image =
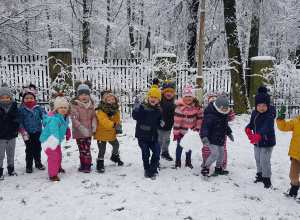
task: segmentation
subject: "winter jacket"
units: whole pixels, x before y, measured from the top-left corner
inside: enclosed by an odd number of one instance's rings
[[[258,143],[253,145],[260,147],[272,147],[276,145],[275,131],[274,128],[274,120],[276,117],[276,111],[274,107],[270,105],[269,110],[263,113],[260,113],[256,110],[253,111],[251,116],[250,123],[245,127],[250,129],[253,130],[253,134],[260,134],[262,137]]]
[[[78,98],[79,97],[76,97],[71,100],[71,106],[72,104],[71,110],[72,130],[72,135],[73,139],[86,138],[87,138],[87,136],[83,135],[81,131],[77,128],[82,125],[87,129],[89,130],[89,134],[88,138],[93,136],[93,130],[92,125],[93,123],[97,123],[97,118],[96,113],[94,107],[94,103],[92,99],[91,102],[90,106],[86,109],[81,103],[77,102]]]
[[[285,118],[284,120],[276,120],[278,129],[281,131],[293,131],[292,138],[290,143],[290,147],[288,155],[293,158],[300,161],[300,115],[299,113],[298,117],[287,122],[286,122]]]
[[[206,108],[204,112],[204,118],[201,129],[201,138],[207,137],[210,143],[214,145],[221,146],[225,145],[224,144],[226,139],[226,135],[228,135],[232,133],[232,131],[228,124],[229,118],[229,112],[226,114],[221,113],[218,111],[213,103],[210,103]]]
[[[18,107],[16,102],[13,102],[8,112],[6,114],[5,111],[1,106],[0,109],[0,139],[9,140],[10,140],[17,137],[18,135],[18,131],[19,125],[21,122],[21,116],[19,112]]]
[[[50,137],[53,137],[55,140],[55,144],[51,147],[53,147],[52,150],[54,150],[57,146],[58,145],[60,145],[65,135],[68,128],[69,118],[69,113],[64,119],[64,116],[57,113],[53,113],[55,114],[53,116],[47,115],[43,115],[43,124],[45,127],[42,132],[40,136],[40,140],[41,142],[45,142],[50,140]],[[50,146],[53,143],[49,143]],[[55,145],[56,144],[56,146],[53,146]]]
[[[179,100],[179,103],[175,110],[174,117],[174,126],[173,131],[174,135],[180,135],[178,134],[184,135],[187,133],[188,129],[194,130],[198,130],[200,131],[202,125],[203,119],[203,112],[201,107],[199,106],[195,106],[195,103],[192,103],[192,105],[188,105],[184,103],[183,98]]]
[[[121,125],[120,116],[120,110],[114,115],[110,117],[111,116],[109,116],[101,110],[100,109],[97,111],[97,115],[98,123],[96,131],[94,135],[94,139],[96,140],[105,141],[112,141],[116,140],[116,131],[114,127],[114,124],[118,124]]]
[[[22,103],[19,108],[19,111],[22,117],[22,120],[20,125],[19,128],[20,131],[25,129],[27,133],[34,133],[42,131],[42,121],[43,115],[46,115],[47,113],[40,105],[36,104],[35,104],[31,110],[29,107]]]
[[[174,124],[174,115],[176,106],[173,98],[169,100],[164,97],[166,96],[162,95],[162,98],[160,103],[159,104],[162,110],[162,117],[165,123],[164,127],[159,127],[159,129],[161,129],[165,131],[171,131]]]
[[[159,126],[161,119],[162,121],[162,112],[161,108],[158,104],[154,106],[152,106],[148,103],[146,104],[141,104],[138,110],[139,111],[134,110],[132,114],[133,118],[136,122],[137,120],[135,137],[139,139],[139,140],[150,141],[157,141],[158,139],[158,124]]]

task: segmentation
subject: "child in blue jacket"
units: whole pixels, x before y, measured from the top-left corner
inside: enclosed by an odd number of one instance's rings
[[[273,148],[276,144],[275,132],[274,127],[274,121],[276,117],[276,111],[274,107],[270,105],[270,97],[267,92],[267,88],[263,86],[258,87],[258,92],[255,96],[255,109],[252,113],[250,123],[246,126],[245,131],[250,141],[250,143],[254,144],[254,154],[256,162],[257,170],[255,183],[259,182],[263,182],[265,188],[269,188],[271,185],[271,161],[270,163]]]
[[[157,165],[159,160],[160,151],[160,147],[158,141],[158,126],[163,127],[165,123],[162,119],[162,112],[161,108],[158,103],[161,101],[161,93],[157,85],[153,85],[153,87],[148,91],[147,96],[147,103],[141,104],[138,98],[135,99],[135,104],[133,114],[133,119],[137,121],[135,137],[138,139],[138,142],[142,152],[142,155],[144,170],[145,171],[144,176],[147,178],[155,179],[156,174],[158,173],[157,169]],[[149,162],[150,153],[150,149],[152,152],[152,156]]]
[[[7,164],[8,174],[11,176],[17,175],[14,169],[14,159],[16,142],[16,138],[18,135],[18,129],[21,119],[18,109],[17,104],[13,99],[13,95],[6,83],[3,83],[0,88],[0,180],[4,180],[3,169],[3,163],[5,156],[5,151],[7,156]]]
[[[39,140],[42,130],[42,117],[48,113],[40,106],[36,102],[36,95],[35,91],[36,87],[32,83],[27,87],[25,87],[20,95],[22,96],[22,102],[19,108],[19,111],[22,117],[22,121],[19,127],[19,131],[21,134],[25,143],[26,147],[25,151],[26,155],[26,173],[32,173],[33,171],[32,167],[34,159],[35,163],[35,167],[41,170],[45,170],[45,168],[41,162],[41,144]]]
[[[48,157],[48,171],[49,177],[51,181],[60,181],[59,176],[58,178],[58,173],[63,173],[65,172],[61,165],[62,157],[61,146],[61,142],[65,135],[67,135],[67,141],[70,137],[70,134],[67,133],[69,120],[69,116],[68,112],[69,104],[65,97],[64,98],[62,93],[58,93],[58,95],[54,102],[54,107],[53,116],[43,116],[43,123],[45,127],[42,132],[40,138],[41,144],[46,153]]]

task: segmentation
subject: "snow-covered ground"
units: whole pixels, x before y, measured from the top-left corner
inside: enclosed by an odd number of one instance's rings
[[[98,150],[96,141],[92,142],[93,169],[90,174],[78,173],[77,169],[79,164],[77,144],[74,140],[62,143],[63,159],[63,167],[66,171],[65,175],[60,173],[61,182],[52,182],[48,179],[47,171],[41,171],[34,168],[34,172],[28,175],[25,171],[25,146],[22,139],[18,137],[16,150],[15,165],[18,177],[8,177],[5,170],[5,180],[0,182],[0,220],[27,219],[58,219],[115,219],[214,219],[300,219],[300,205],[292,199],[285,197],[283,193],[289,189],[289,169],[290,161],[288,155],[289,144],[292,132],[284,133],[276,130],[277,144],[274,149],[272,157],[272,183],[275,189],[264,189],[263,184],[253,184],[256,169],[252,146],[244,133],[244,128],[249,121],[250,115],[237,116],[231,125],[235,139],[234,143],[228,142],[228,169],[231,173],[227,176],[221,176],[204,179],[199,174],[202,160],[201,149],[194,150],[192,154],[192,162],[194,166],[192,170],[183,166],[180,170],[174,170],[174,163],[161,159],[162,168],[158,177],[154,180],[144,178],[140,148],[134,136],[135,128],[135,122],[131,119],[123,120],[123,134],[119,136],[121,157],[126,164],[122,167],[118,167],[109,160],[112,146],[108,145],[105,157],[106,172],[102,174],[96,172],[95,167]],[[170,154],[175,157],[175,143],[171,142]],[[42,151],[42,161],[46,166],[47,162],[46,155]],[[182,154],[183,164],[185,159]]]

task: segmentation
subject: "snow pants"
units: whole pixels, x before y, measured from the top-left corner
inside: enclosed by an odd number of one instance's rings
[[[202,149],[202,155],[203,161],[202,165],[206,164],[205,163],[205,162],[211,154],[211,152],[209,148],[209,146],[203,146]],[[225,141],[225,142],[223,147],[225,155],[224,159],[222,163],[222,167],[225,169],[227,165],[227,147],[226,149],[227,145],[227,135]]]
[[[55,150],[53,150],[50,148],[48,148],[45,152],[48,157],[47,161],[48,163],[48,173],[49,177],[53,177],[58,175],[58,171],[60,167],[61,169],[62,156],[61,147],[59,144]]]
[[[262,177],[271,178],[272,173],[271,170],[271,161],[270,163],[272,152],[274,147],[258,147],[254,146],[254,152],[256,163],[257,168],[257,172],[258,172],[262,173]]]
[[[291,183],[294,186],[299,186],[299,181],[300,165],[300,161],[296,159],[292,158],[290,169],[290,173],[289,175]]]
[[[213,145],[214,144],[210,144],[208,145],[211,153],[207,160],[206,159],[205,166],[211,166],[216,160],[216,167],[220,167],[221,166],[225,156],[225,154],[223,146]]]
[[[78,145],[79,153],[80,162],[84,162],[85,160],[88,161],[86,160],[91,160],[90,145],[91,147],[91,137],[87,137],[89,138],[84,138],[76,139],[77,145]]]
[[[6,151],[7,159],[7,166],[11,166],[14,165],[15,145],[16,147],[16,138],[14,138],[10,140],[0,139],[0,168],[3,168],[3,162],[5,157],[5,153]]]
[[[41,134],[41,132],[38,132],[34,133],[28,133],[29,137],[29,140],[25,141],[26,148],[25,150],[26,156],[26,160],[30,160],[34,159],[40,161],[41,157],[41,152],[42,148],[41,147],[41,143],[39,139]]]
[[[169,150],[170,140],[171,130],[169,131],[165,131],[161,129],[158,129],[158,140],[161,150],[161,152],[164,152]]]

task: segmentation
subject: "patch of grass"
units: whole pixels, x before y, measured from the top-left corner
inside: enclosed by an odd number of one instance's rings
[[[190,216],[186,217],[182,219],[192,220],[193,218]]]
[[[120,211],[124,210],[124,207],[120,207],[122,208],[118,208],[113,211]]]
[[[64,146],[64,149],[68,149],[71,148],[71,145],[68,145]]]
[[[67,156],[70,157],[71,156],[71,152],[67,152]]]

